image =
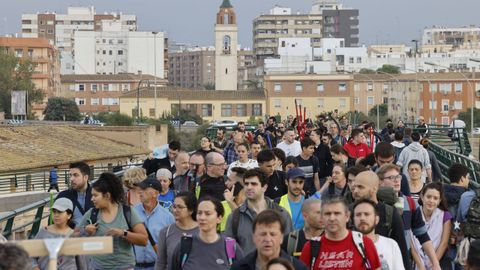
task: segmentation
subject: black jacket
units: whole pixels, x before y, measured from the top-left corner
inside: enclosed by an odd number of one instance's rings
[[[256,250],[248,254],[242,259],[234,263],[230,269],[231,270],[256,270],[257,251]],[[295,270],[308,270],[308,267],[300,261],[299,260],[288,255],[285,251],[281,250],[280,257],[284,258],[290,261],[293,265]]]
[[[333,167],[333,159],[332,159],[329,147],[321,143],[321,144],[316,147],[315,146],[314,156],[316,156],[319,161],[319,178],[323,178],[329,176],[331,176]]]
[[[175,173],[175,166],[171,167],[170,161],[168,157],[164,157],[166,158],[158,159],[146,159],[143,164],[142,167],[146,170],[148,176],[153,173],[156,173],[158,169],[165,168],[169,170],[173,173]]]
[[[68,189],[61,192],[57,195],[56,199],[61,198],[67,198],[72,201],[73,205],[73,211],[80,205],[77,200],[78,196],[78,192],[76,190],[72,189]],[[79,209],[83,216],[89,209],[94,208],[94,205],[91,199],[92,197],[92,188],[90,184],[88,184],[85,197],[85,209]]]

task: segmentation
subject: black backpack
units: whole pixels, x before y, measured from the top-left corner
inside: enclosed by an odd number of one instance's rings
[[[464,231],[465,236],[468,237],[476,239],[480,239],[480,189],[476,189],[475,192],[475,196],[472,200],[469,207],[466,217]]]

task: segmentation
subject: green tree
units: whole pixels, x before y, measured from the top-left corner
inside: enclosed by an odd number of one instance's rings
[[[73,100],[60,97],[53,97],[48,100],[47,105],[44,111],[45,120],[56,121],[80,121],[81,117],[79,109],[77,105]]]
[[[467,108],[467,110],[463,112],[459,113],[458,118],[466,123],[467,131],[470,131],[471,129],[471,108]],[[474,127],[479,127],[480,125],[480,109],[475,108],[474,111]]]
[[[360,69],[359,73],[362,74],[374,74],[377,72],[374,70],[366,68],[361,68],[363,69]]]
[[[0,47],[0,108],[4,110],[7,118],[11,118],[11,90],[23,90],[27,91],[28,97],[27,109],[28,113],[27,117],[32,120],[34,116],[31,112],[31,108],[33,103],[42,101],[44,96],[43,92],[40,90],[35,88],[35,86],[31,79],[36,65],[33,62],[26,58],[19,58],[11,53],[6,52],[6,50]]]
[[[386,104],[382,104],[378,105],[379,114],[380,116],[384,116],[388,115],[388,105]],[[373,106],[369,111],[369,116],[377,116],[377,106]]]
[[[400,68],[396,66],[386,64],[376,70],[378,71],[376,72],[382,73],[395,74],[399,74],[400,72]]]
[[[263,87],[262,81],[261,81],[257,79],[253,79],[251,80],[246,80],[245,83],[247,87],[247,89],[252,90],[261,90]]]

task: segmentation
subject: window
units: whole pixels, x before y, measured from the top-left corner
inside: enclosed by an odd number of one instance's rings
[[[367,91],[373,91],[373,87],[374,87],[372,82],[369,82],[367,85]]]
[[[98,89],[98,85],[96,84],[92,84],[91,87],[91,91],[94,93],[96,93]]]
[[[102,50],[103,55],[106,55],[106,50]]]
[[[262,104],[252,104],[252,116],[262,116]]]
[[[155,114],[155,109],[154,108],[150,108],[149,111],[149,116],[155,118],[156,117]]]
[[[84,106],[85,104],[85,98],[75,98],[75,101],[78,106]]]
[[[85,89],[85,85],[83,84],[79,84],[79,88],[78,86],[79,91],[84,91]]]
[[[211,117],[212,115],[212,105],[210,104],[202,104],[202,117]]]
[[[241,117],[246,116],[246,104],[237,104],[236,107],[236,116],[237,116]]]
[[[389,84],[385,83],[383,85],[383,90],[384,92],[388,92],[389,88]]]
[[[230,53],[231,47],[231,37],[227,35],[225,37],[224,35],[223,42],[223,53],[226,54],[230,54],[231,52]]]
[[[462,92],[463,84],[461,83],[455,83],[455,92]]]
[[[118,55],[123,55],[123,50],[118,50]]]
[[[298,93],[299,92],[303,91],[303,83],[296,83],[295,89]]]
[[[350,64],[354,64],[354,57],[349,57],[349,62]]]
[[[339,107],[341,108],[345,108],[346,106],[346,99],[344,98],[340,98],[339,101]]]
[[[33,49],[28,49],[28,55],[29,57],[33,57]]]
[[[109,55],[112,55],[113,53],[113,51],[111,50],[109,50]]]
[[[18,57],[23,57],[23,50],[21,49],[15,49],[15,56]]]
[[[448,125],[450,123],[449,118],[450,117],[442,117],[442,125]]]
[[[54,32],[54,30],[52,29],[48,29],[47,32],[47,34],[53,34]]]
[[[358,83],[355,83],[354,86],[354,91],[359,91],[360,89],[360,87]]]
[[[451,92],[451,87],[452,87],[451,83],[441,83],[439,86],[441,92],[445,94],[447,94]]]
[[[280,92],[282,89],[282,84],[280,83],[275,83],[274,86],[274,91],[276,92]]]
[[[448,112],[449,110],[449,100],[442,100],[442,112]]]
[[[360,98],[356,97],[354,99],[354,104],[360,104]]]
[[[303,100],[301,99],[296,99],[297,105],[303,105]]]
[[[222,104],[221,107],[221,116],[224,117],[231,117],[232,115],[232,104]]]
[[[437,109],[437,102],[435,101],[429,101],[429,109]]]
[[[129,91],[130,89],[130,84],[123,84],[123,91]]]
[[[360,63],[358,64],[362,63],[362,58],[361,57],[357,57],[357,63]]]
[[[324,91],[324,83],[317,83],[317,91]]]
[[[462,110],[463,106],[463,105],[462,101],[455,101],[454,104],[454,109],[458,110]]]
[[[383,97],[383,104],[388,104],[388,97]]]
[[[102,104],[105,105],[119,105],[119,98],[102,98]]]
[[[324,99],[322,98],[318,99],[317,100],[317,106],[318,108],[322,108],[323,110],[324,106]]]
[[[281,100],[279,99],[275,99],[274,102],[274,107],[277,108],[281,108]]]
[[[430,83],[429,89],[430,87],[430,92],[437,92],[437,84],[435,83]]]
[[[99,105],[99,98],[91,98],[91,104],[92,106],[96,106]]]
[[[109,91],[109,84],[103,84],[103,91]]]
[[[372,96],[368,96],[367,99],[367,105],[374,105],[374,97]]]
[[[339,84],[339,91],[346,91],[347,86],[346,83],[342,82],[340,83]]]

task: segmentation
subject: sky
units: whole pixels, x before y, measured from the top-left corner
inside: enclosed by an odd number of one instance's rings
[[[21,14],[51,11],[65,14],[68,6],[95,6],[97,13],[110,12],[114,11],[137,15],[139,31],[166,31],[171,41],[201,46],[214,45],[214,28],[215,18],[222,0],[15,0],[3,5],[0,9],[0,35],[17,33],[21,33]],[[360,31],[360,44],[395,44],[400,43],[411,45],[411,39],[421,39],[422,30],[426,27],[436,26],[449,27],[459,27],[473,25],[480,25],[478,14],[480,7],[480,0],[339,0],[345,6],[359,9]],[[244,47],[252,47],[252,20],[262,14],[267,14],[272,7],[276,5],[292,8],[292,12],[300,12],[305,13],[310,11],[313,0],[230,0],[236,11],[239,31],[239,43]]]

